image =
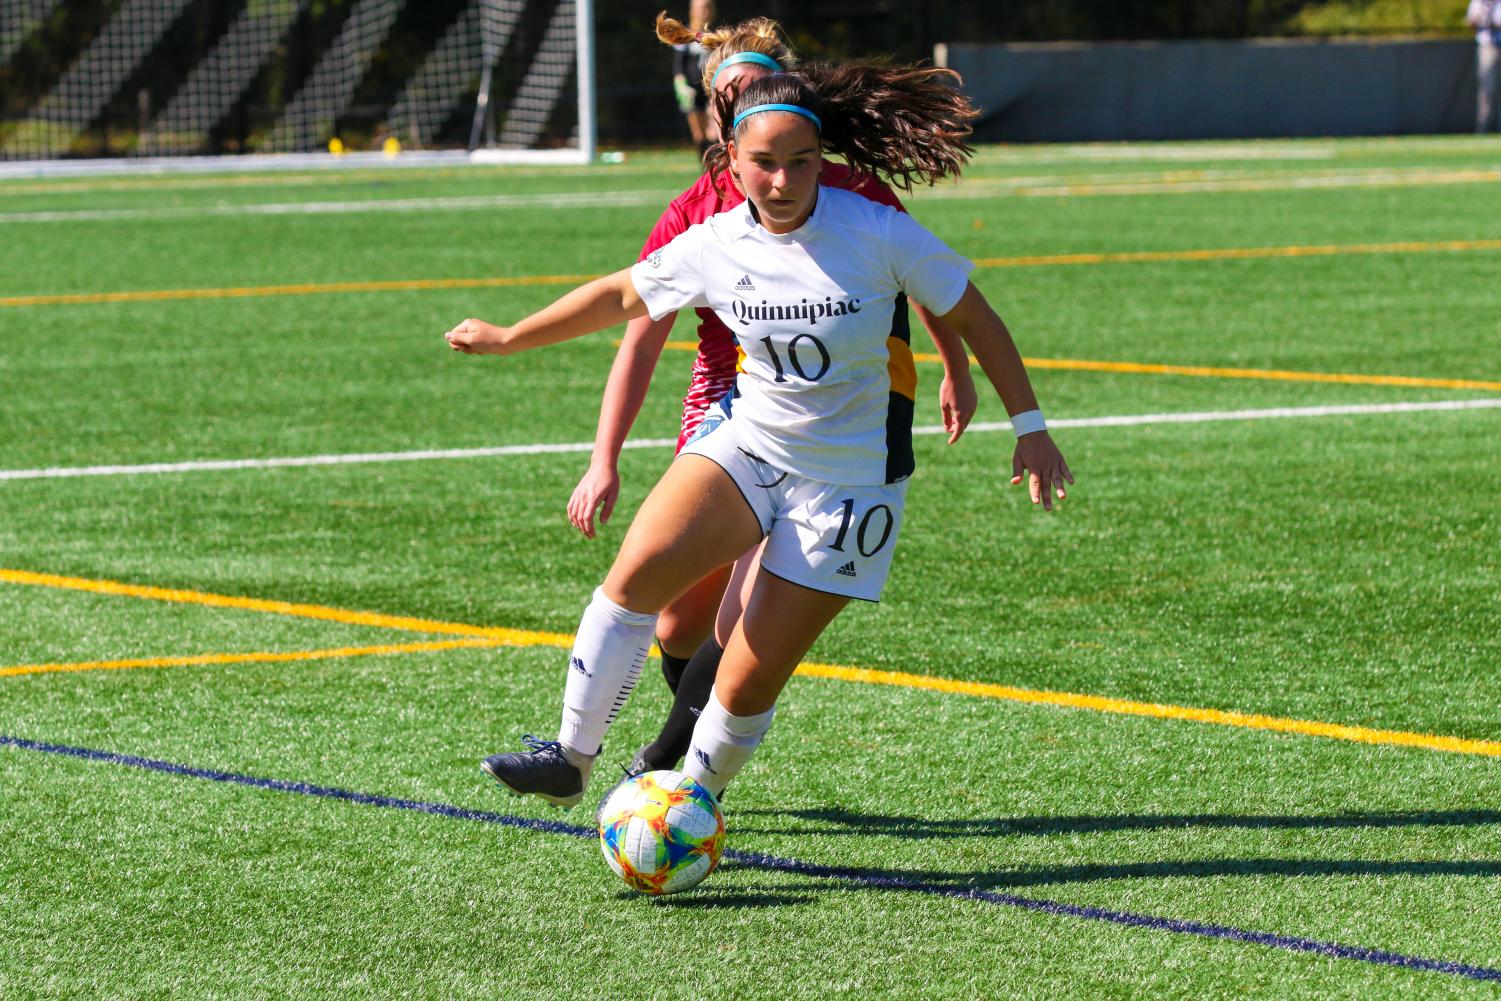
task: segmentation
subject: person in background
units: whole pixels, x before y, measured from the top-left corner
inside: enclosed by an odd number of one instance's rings
[[[693,141],[701,158],[711,143],[707,113],[708,98],[702,82],[707,49],[696,39],[673,45],[673,86],[679,108],[686,118]],[[713,0],[691,0],[688,30],[698,34],[707,31],[714,16]]]
[[[1470,0],[1466,15],[1466,23],[1477,30],[1477,78],[1476,133],[1483,133],[1489,130],[1496,119],[1498,103],[1498,86],[1501,82],[1501,28],[1501,0]]]

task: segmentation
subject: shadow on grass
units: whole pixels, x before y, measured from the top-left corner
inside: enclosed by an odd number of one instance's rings
[[[1107,880],[1266,876],[1287,877],[1501,877],[1501,860],[1391,860],[1272,858],[1221,858],[1115,863],[1087,863],[962,872],[927,869],[821,865],[744,852],[726,859],[721,869],[770,869],[811,876],[855,881],[878,887],[954,891],[992,891]],[[1404,812],[1315,816],[1231,815],[1145,815],[1005,818],[969,820],[936,820],[906,816],[885,816],[834,810],[775,811],[748,810],[735,813],[735,818],[796,818],[809,824],[758,827],[733,823],[736,834],[843,835],[886,836],[914,840],[957,838],[1052,835],[1113,831],[1209,829],[1321,829],[1501,825],[1501,811]]]
[[[1501,875],[1501,862],[1401,861],[1225,858],[1174,862],[1169,861],[1111,864],[1085,864],[971,872],[865,867],[795,865],[786,867],[790,872],[864,882],[889,888],[901,888],[893,884],[954,889],[1002,890],[1110,880],[1267,876],[1292,877],[1424,877],[1447,876],[1496,878]],[[727,862],[724,870],[767,868],[759,863]]]
[[[654,905],[683,909],[750,909],[783,907],[812,903],[817,899],[818,891],[827,890],[824,886],[816,884],[805,889],[788,892],[784,891],[753,890],[722,888],[716,885],[712,881],[687,893],[651,898]],[[629,892],[618,895],[623,899],[640,899],[640,894]]]
[[[809,810],[734,810],[729,817],[736,833],[778,835],[841,834],[894,837],[912,840],[1051,835],[1127,831],[1210,829],[1284,830],[1501,825],[1501,811],[1427,811],[1301,816],[1213,814],[1162,814],[954,819],[936,819],[911,816],[866,814],[834,809]],[[789,818],[800,823],[784,826],[767,823],[772,818]]]

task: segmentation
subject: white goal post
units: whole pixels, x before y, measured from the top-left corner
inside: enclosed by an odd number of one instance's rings
[[[95,163],[102,169],[230,169],[305,164],[312,154],[347,153],[346,162],[429,162],[442,151],[484,162],[590,163],[597,149],[594,56],[594,0],[349,0],[341,5],[299,0],[234,0],[208,5],[188,0],[99,0],[93,21],[78,22],[77,10],[53,0],[0,0],[0,173],[82,170]]]

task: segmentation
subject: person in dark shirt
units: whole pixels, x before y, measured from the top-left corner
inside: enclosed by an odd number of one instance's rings
[[[707,51],[697,38],[673,46],[673,85],[679,108],[686,118],[692,137],[701,157],[711,143],[707,114],[708,100],[702,81]],[[708,30],[714,15],[713,0],[692,0],[690,7],[689,30],[697,34]]]

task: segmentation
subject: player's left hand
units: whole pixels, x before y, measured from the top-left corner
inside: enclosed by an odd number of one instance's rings
[[[978,398],[974,382],[967,369],[957,378],[945,377],[940,387],[939,398],[945,432],[949,435],[947,443],[951,445],[957,442],[977,411]]]
[[[618,472],[612,465],[592,464],[575,489],[566,508],[571,524],[587,538],[592,539],[596,536],[594,521],[596,509],[600,525],[607,523],[612,513],[619,495],[621,482]]]
[[[691,113],[694,109],[696,98],[696,94],[691,83],[683,75],[676,75],[673,79],[675,97],[681,112],[685,114]]]
[[[1062,455],[1045,430],[1019,436],[1013,456],[1013,486],[1022,482],[1024,471],[1028,474],[1030,495],[1033,504],[1041,503],[1045,510],[1052,510],[1054,491],[1059,500],[1066,498],[1065,482],[1072,484],[1075,480]]]
[[[504,329],[481,320],[470,318],[463,321],[444,335],[447,342],[452,349],[468,354],[497,353],[503,340]]]

